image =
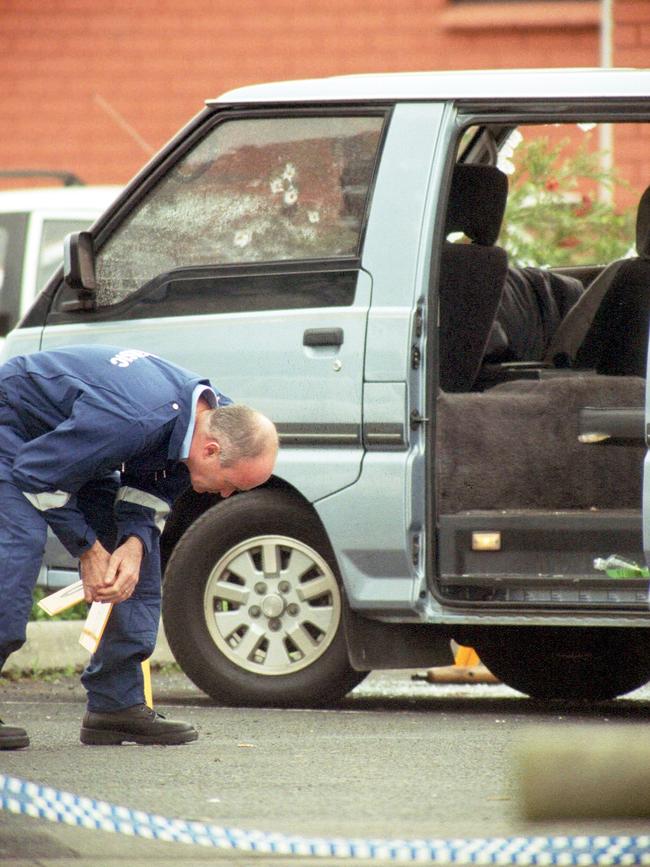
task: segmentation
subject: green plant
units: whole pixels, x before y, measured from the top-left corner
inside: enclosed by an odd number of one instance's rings
[[[634,208],[620,209],[616,207],[616,190],[626,186],[614,171],[604,167],[603,152],[592,147],[588,137],[577,146],[568,139],[555,144],[546,136],[522,140],[514,146],[511,159],[514,170],[510,177],[510,191],[499,243],[506,248],[512,262],[519,265],[560,266],[603,264],[626,255],[633,247]],[[599,195],[598,190],[605,190],[608,195]]]

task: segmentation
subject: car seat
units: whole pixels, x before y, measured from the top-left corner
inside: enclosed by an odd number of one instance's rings
[[[546,359],[558,367],[574,367],[594,370],[598,373],[608,375],[633,375],[645,377],[648,346],[648,326],[650,315],[650,186],[639,201],[636,224],[636,256],[616,261],[607,266],[587,288],[582,296],[568,312],[550,344]]]
[[[461,392],[470,391],[476,379],[503,291],[507,269],[507,254],[502,248],[495,246],[506,206],[508,187],[507,176],[496,167],[470,164],[456,164],[453,174],[445,228],[445,237],[454,232],[463,232],[471,243],[455,243],[445,240],[441,258],[439,286],[439,340],[440,386],[444,391]]]

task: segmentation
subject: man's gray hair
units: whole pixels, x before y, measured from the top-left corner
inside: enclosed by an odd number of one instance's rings
[[[208,416],[208,431],[221,445],[221,466],[229,467],[241,460],[255,459],[261,455],[269,448],[277,448],[277,434],[273,425],[264,415],[243,404],[234,404],[212,409]]]

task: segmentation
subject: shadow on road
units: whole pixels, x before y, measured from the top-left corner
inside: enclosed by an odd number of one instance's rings
[[[444,714],[449,713],[476,716],[484,715],[536,717],[547,715],[598,720],[605,718],[637,722],[650,720],[650,698],[620,698],[608,701],[546,701],[531,699],[521,694],[503,687],[489,687],[474,685],[463,687],[461,694],[448,687],[440,687],[423,683],[413,687],[413,695],[405,695],[386,689],[384,694],[368,694],[358,689],[341,701],[320,706],[322,711],[378,712]],[[201,693],[191,696],[158,691],[156,701],[166,705],[224,706]]]
[[[531,699],[502,685],[469,684],[456,686],[431,684],[422,680],[414,681],[408,673],[397,673],[393,676],[375,672],[342,701],[321,706],[319,710],[364,713],[461,714],[470,716],[531,717],[547,716],[589,720],[623,720],[627,722],[646,722],[650,717],[650,686],[611,701],[588,702],[582,701],[543,701]],[[3,702],[28,702],[51,701],[67,703],[85,703],[85,694],[77,675],[59,675],[38,679],[11,680],[0,677],[0,690]],[[202,708],[226,706],[203,693],[180,671],[153,672],[154,699],[157,706]]]

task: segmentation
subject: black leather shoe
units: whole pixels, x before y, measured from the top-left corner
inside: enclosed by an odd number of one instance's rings
[[[7,750],[20,749],[29,746],[29,738],[25,730],[18,727],[6,725],[0,719],[0,750]]]
[[[87,711],[83,719],[80,737],[82,743],[88,745],[119,745],[125,742],[141,744],[177,745],[196,740],[198,736],[196,729],[188,723],[171,721],[144,704],[112,712],[95,712]]]

